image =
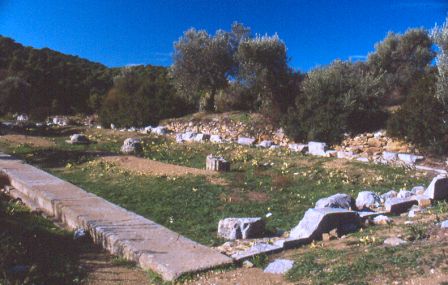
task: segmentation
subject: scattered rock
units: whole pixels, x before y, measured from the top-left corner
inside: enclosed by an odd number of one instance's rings
[[[442,221],[440,224],[440,227],[443,229],[447,229],[448,227],[448,220],[444,220],[446,221]]]
[[[396,198],[398,194],[395,190],[391,190],[381,195],[380,196],[381,199],[383,203],[387,201],[387,200],[392,198]]]
[[[250,248],[237,252],[231,255],[231,257],[237,261],[238,261],[252,257],[261,254],[267,254],[274,253],[278,252],[282,250],[282,247],[280,246],[264,242],[259,242],[261,243],[257,243],[253,244]]]
[[[223,157],[212,156],[214,155],[211,154],[206,157],[206,170],[217,171],[230,171],[230,162],[226,161]]]
[[[369,191],[363,191],[358,193],[358,195],[356,199],[356,207],[358,210],[362,210],[366,208],[377,208],[380,206],[381,202],[381,198],[376,193]]]
[[[419,203],[415,200],[411,198],[390,198],[392,199],[388,199],[385,203],[385,207],[386,211],[395,214],[400,214],[406,212],[414,205]]]
[[[447,199],[448,197],[448,178],[444,175],[437,175],[432,181],[426,190],[424,194],[431,199],[436,200],[440,200]]]
[[[195,142],[201,142],[208,141],[210,139],[210,135],[208,134],[207,134],[200,133],[196,135],[194,139]]]
[[[416,155],[412,154],[404,153],[399,153],[398,155],[398,159],[403,162],[407,165],[412,166],[416,164],[416,162],[423,160],[424,158],[425,157]]]
[[[238,144],[243,145],[247,145],[249,146],[254,144],[256,140],[255,138],[245,137],[239,137],[237,141]]]
[[[90,141],[87,136],[86,136],[83,134],[74,134],[70,136],[70,140],[68,142],[72,144],[89,144],[90,142]]]
[[[223,143],[223,141],[221,137],[222,136],[216,135],[211,135],[210,138],[210,142],[215,143]]]
[[[285,259],[276,259],[267,266],[264,270],[265,273],[280,274],[285,274],[293,267],[294,263],[294,261]]]
[[[338,208],[349,209],[353,209],[355,205],[354,199],[350,196],[351,195],[338,193],[333,195],[326,198],[319,199],[316,203],[315,206],[316,209],[321,208]]]
[[[218,230],[218,236],[230,240],[255,238],[262,237],[265,231],[265,221],[261,218],[258,217],[254,218],[229,218],[223,219],[219,221]]]
[[[428,197],[425,195],[416,195],[412,197],[412,198],[417,201],[419,207],[422,208],[426,208],[431,206],[432,204],[432,200]]]
[[[414,195],[420,195],[424,194],[425,190],[425,187],[423,186],[416,186],[412,188],[411,191]]]
[[[325,144],[327,143],[310,141],[308,144],[308,150],[309,154],[319,156],[324,156],[326,155],[327,145]]]
[[[85,230],[80,228],[80,229],[75,230],[73,238],[75,240],[81,240],[87,238],[87,234]]]
[[[20,114],[22,115],[18,115],[16,118],[16,120],[20,122],[24,122],[29,120],[29,118],[27,114]]]
[[[355,158],[356,155],[351,151],[337,151],[336,157],[342,159],[351,159]]]
[[[376,225],[386,225],[391,223],[393,221],[390,218],[384,215],[378,215],[380,216],[376,216],[373,220],[373,223]]]
[[[257,146],[265,148],[270,148],[273,144],[273,142],[271,141],[265,140],[261,142],[257,145]]]
[[[151,129],[151,133],[158,135],[165,135],[169,133],[168,129],[166,128],[168,127],[162,126],[158,126],[156,127]]]
[[[290,238],[305,238],[311,240],[315,240],[320,239],[323,233],[327,233],[336,228],[339,236],[347,233],[352,232],[358,229],[360,225],[360,216],[355,212],[344,209],[332,208],[319,208],[321,209],[311,208],[306,211],[304,216],[297,226],[292,229],[290,233]]]
[[[121,152],[127,154],[140,154],[143,150],[141,140],[137,138],[127,138],[124,142],[121,148]]]
[[[398,246],[403,245],[408,243],[408,242],[399,238],[395,237],[391,237],[384,240],[384,244],[390,246]]]
[[[303,144],[291,143],[293,144],[289,144],[288,147],[291,151],[305,153],[307,150],[308,152],[308,146],[307,144]]]
[[[248,260],[245,260],[242,265],[244,269],[245,268],[253,268],[254,266],[254,264]]]
[[[384,151],[386,152],[383,152],[382,156],[385,161],[390,162],[398,160],[398,153],[394,152]]]
[[[405,190],[400,190],[397,195],[397,198],[408,198],[414,195],[411,191]]]

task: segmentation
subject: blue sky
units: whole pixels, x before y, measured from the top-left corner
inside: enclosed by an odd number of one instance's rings
[[[388,31],[403,32],[410,27],[419,27],[432,28],[435,23],[443,23],[448,11],[448,0],[408,0],[330,1],[316,0],[312,1],[292,0],[161,0],[157,1],[117,0],[0,0],[0,34],[10,37],[23,44],[39,48],[48,47],[65,53],[72,54],[111,66],[120,66],[132,64],[170,65],[173,42],[177,40],[187,28],[193,27],[214,33],[218,29],[229,29],[232,22],[239,21],[252,28],[253,33],[264,34],[277,34],[286,42],[291,67],[306,71],[316,66],[328,64],[335,59],[362,59],[374,49],[374,44],[384,38]]]

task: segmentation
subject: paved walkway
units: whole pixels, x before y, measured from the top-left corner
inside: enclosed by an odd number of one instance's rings
[[[158,224],[134,213],[126,210],[76,186],[51,175],[39,169],[6,155],[0,154],[0,171],[8,177],[13,188],[12,194],[21,197],[24,202],[32,208],[38,208],[47,214],[54,217],[71,229],[83,228],[89,231],[95,242],[100,244],[112,253],[137,262],[144,269],[150,269],[158,273],[166,280],[173,280],[185,273],[194,272],[232,263],[232,259],[210,248],[197,243]]]

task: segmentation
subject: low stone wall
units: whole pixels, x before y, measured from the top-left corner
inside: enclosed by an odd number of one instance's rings
[[[212,249],[197,243],[154,222],[109,202],[74,185],[64,181],[30,165],[6,155],[0,154],[0,171],[1,175],[11,186],[9,191],[11,195],[21,198],[23,202],[32,208],[38,209],[47,215],[52,217],[70,229],[83,229],[91,235],[95,243],[99,244],[112,253],[133,261],[144,269],[149,269],[158,273],[166,280],[173,280],[184,274],[208,269],[233,263],[232,259]]]

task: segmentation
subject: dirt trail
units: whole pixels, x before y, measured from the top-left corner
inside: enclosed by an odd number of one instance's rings
[[[31,145],[35,147],[51,147],[55,145],[55,143],[54,142],[44,138],[36,136],[16,135],[8,134],[10,135],[4,135],[0,136],[0,142],[4,142],[12,144],[26,144],[24,143]]]
[[[173,176],[196,175],[201,175],[205,176],[216,175],[216,172],[208,171],[204,169],[200,169],[188,167],[165,163],[148,159],[131,156],[107,156],[100,158],[101,160],[115,164],[118,167],[125,169],[125,170],[137,172],[148,175],[161,176]]]

